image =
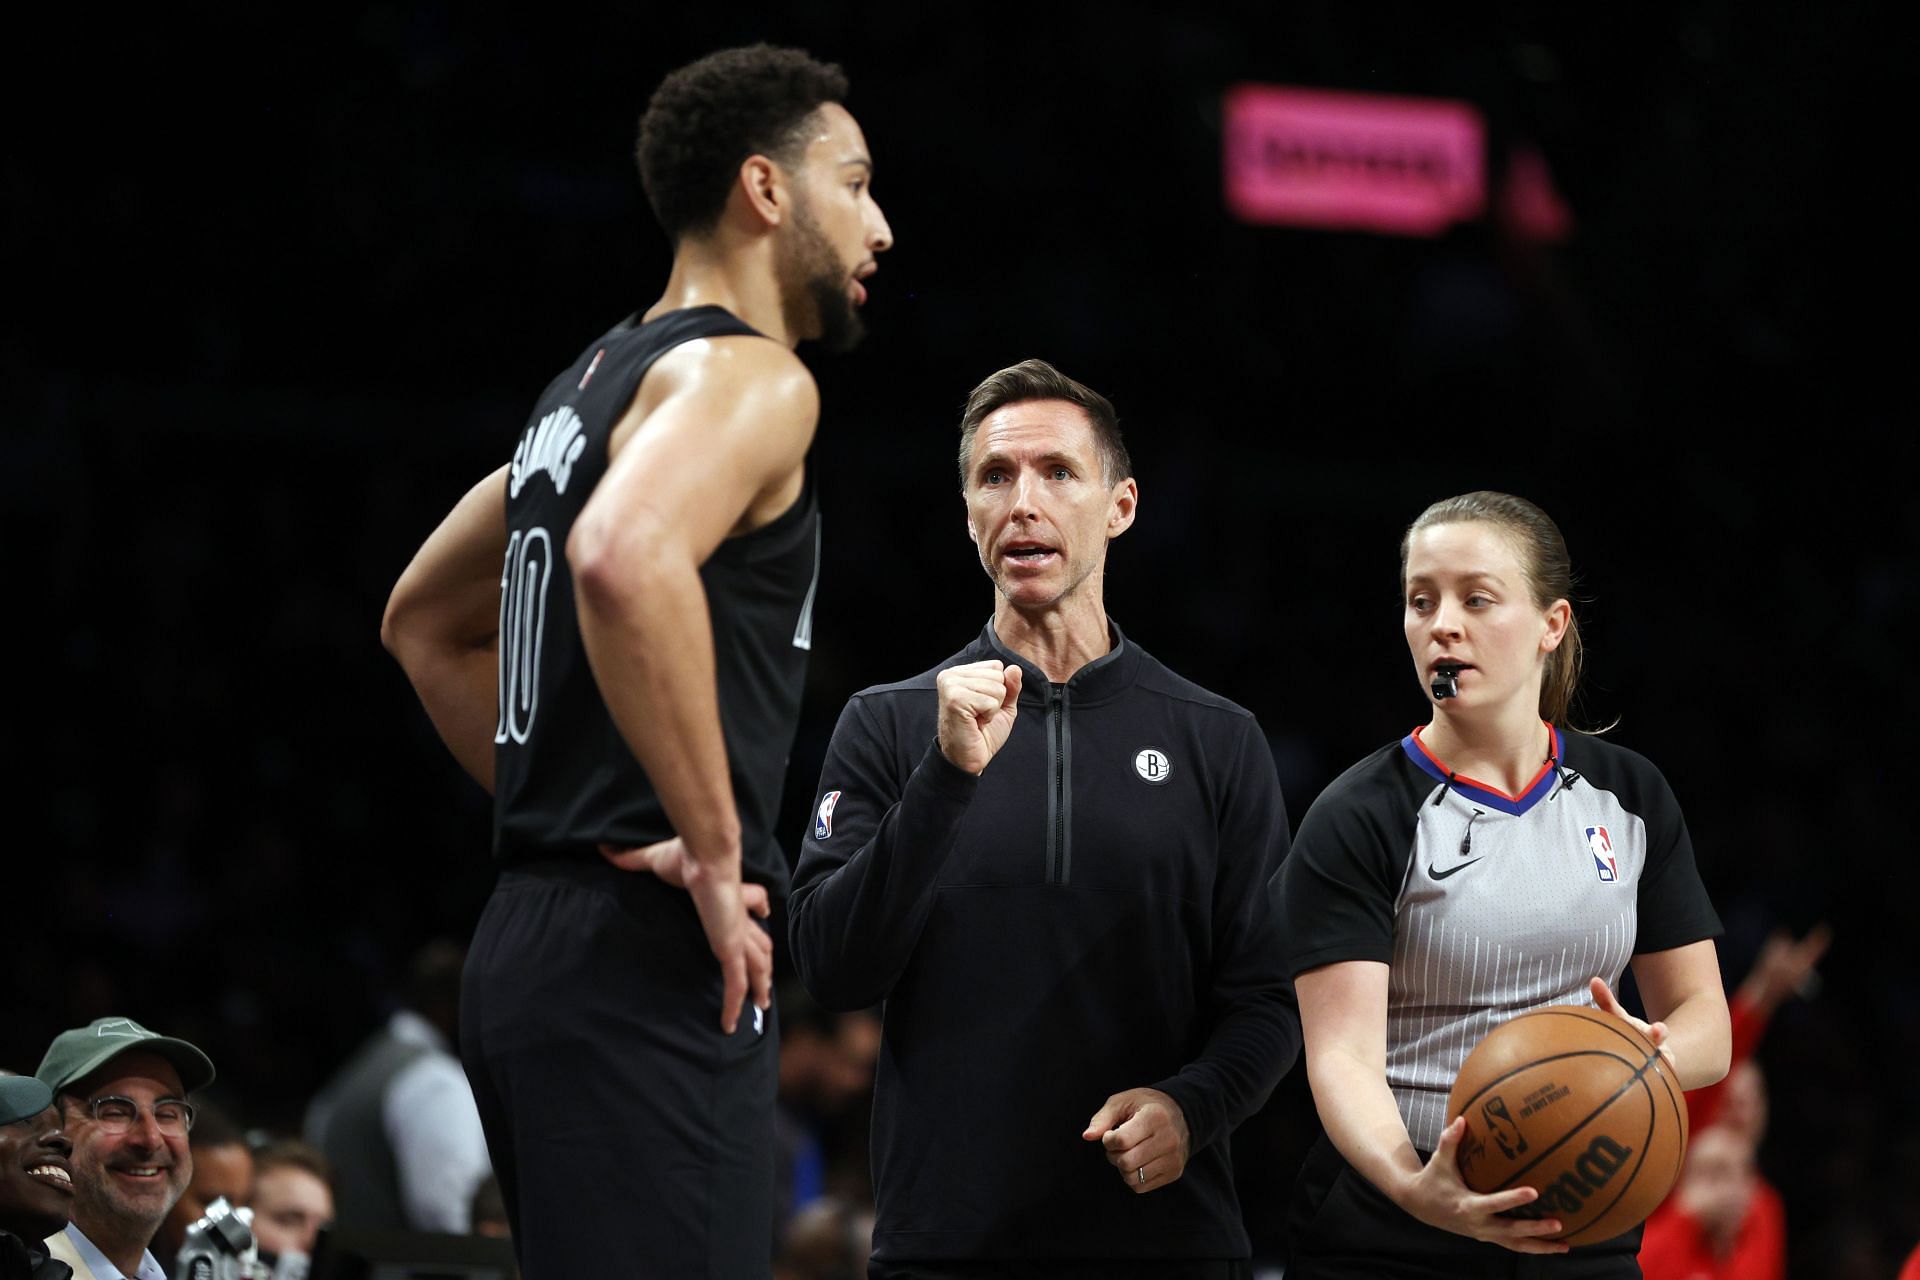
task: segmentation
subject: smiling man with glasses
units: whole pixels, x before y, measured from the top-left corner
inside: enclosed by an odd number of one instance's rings
[[[215,1068],[205,1054],[188,1042],[159,1035],[124,1017],[109,1017],[57,1036],[35,1074],[52,1089],[73,1149],[74,1206],[70,1226],[47,1240],[51,1254],[72,1266],[76,1280],[166,1280],[148,1245],[192,1177],[193,1163],[188,1137],[195,1114],[187,1095],[212,1083]]]

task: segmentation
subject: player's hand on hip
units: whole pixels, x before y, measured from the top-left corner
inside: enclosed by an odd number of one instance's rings
[[[653,874],[667,884],[683,889],[687,887],[685,866],[691,859],[679,837],[644,846],[625,848],[603,843],[597,847],[603,859],[619,869]],[[762,918],[770,916],[770,899],[766,887],[756,883],[744,883],[741,889],[742,904],[748,914]]]
[[[974,774],[981,773],[1008,738],[1017,715],[1017,703],[1022,681],[1022,669],[1017,665],[990,660],[948,668],[936,676],[936,694],[938,701],[938,741],[943,755],[957,767]]]
[[[1467,1127],[1464,1117],[1457,1117],[1443,1132],[1433,1155],[1419,1173],[1403,1184],[1394,1198],[1405,1211],[1426,1224],[1523,1253],[1551,1254],[1568,1252],[1570,1245],[1541,1237],[1557,1234],[1562,1228],[1560,1220],[1503,1217],[1508,1212],[1534,1202],[1540,1193],[1533,1187],[1521,1187],[1488,1194],[1476,1193],[1464,1183],[1458,1168],[1458,1149]]]
[[[1590,982],[1590,990],[1596,1005],[1601,1011],[1620,1018],[1639,1030],[1659,1051],[1678,1080],[1678,1068],[1675,1054],[1670,1044],[1667,1025],[1663,1022],[1648,1023],[1632,1015],[1620,1003],[1604,979],[1595,976]]]
[[[1114,1166],[1128,1189],[1140,1195],[1171,1184],[1182,1176],[1190,1155],[1190,1133],[1180,1103],[1162,1091],[1142,1087],[1112,1095],[1091,1118],[1082,1134],[1083,1140],[1102,1142],[1109,1163]]]
[[[725,1034],[734,1034],[744,999],[751,990],[755,1008],[770,1008],[773,946],[770,933],[749,918],[737,863],[717,865],[702,862],[689,856],[682,860],[682,872],[711,949],[720,964],[723,982],[721,1026]]]
[[[753,917],[767,918],[771,904],[765,886],[740,881],[737,858],[723,870],[708,867],[693,857],[679,837],[625,850],[603,844],[598,847],[602,858],[621,870],[651,874],[690,893],[713,954],[720,963],[723,981],[721,1027],[728,1035],[734,1032],[744,998],[750,989],[757,1009],[770,1007],[773,945],[770,933],[755,923]]]

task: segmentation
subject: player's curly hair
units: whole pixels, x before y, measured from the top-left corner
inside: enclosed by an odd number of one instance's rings
[[[709,232],[718,221],[741,164],[751,155],[762,154],[788,168],[798,163],[804,147],[805,125],[822,103],[842,103],[850,90],[846,76],[837,65],[821,63],[802,50],[760,44],[715,52],[670,74],[654,93],[641,120],[637,156],[643,187],[660,223],[676,245],[685,235]]]

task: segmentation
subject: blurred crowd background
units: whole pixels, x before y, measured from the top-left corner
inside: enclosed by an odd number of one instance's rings
[[[1830,924],[1834,945],[1755,1051],[1774,1098],[1758,1166],[1781,1193],[1793,1276],[1886,1276],[1920,1237],[1920,1134],[1907,1077],[1920,1056],[1916,857],[1896,736],[1912,716],[1919,524],[1906,449],[1911,282],[1902,77],[1911,47],[1871,3],[1757,9],[1693,0],[1631,14],[1287,4],[914,7],[816,1],[788,6],[549,6],[520,13],[435,4],[212,8],[131,27],[43,17],[17,44],[5,151],[9,303],[0,367],[11,557],[7,986],[0,1066],[30,1072],[53,1033],[113,1011],[202,1045],[221,1066],[215,1099],[247,1129],[292,1135],[320,1084],[399,1004],[411,959],[430,938],[465,939],[490,886],[487,800],[448,759],[376,636],[384,596],[414,548],[463,490],[505,458],[538,389],[594,335],[655,298],[668,258],[629,161],[636,118],[662,73],[716,47],[768,38],[845,64],[898,246],[883,258],[859,352],[815,360],[826,406],[816,453],[827,538],[809,690],[787,794],[796,844],[828,732],[849,693],[923,670],[976,633],[992,603],[966,535],[951,462],[961,399],[985,373],[1039,355],[1116,401],[1141,481],[1140,519],[1109,558],[1108,605],[1131,639],[1260,716],[1295,820],[1339,770],[1424,717],[1397,623],[1397,536],[1429,501],[1481,486],[1530,496],[1561,522],[1581,578],[1591,672],[1580,720],[1653,758],[1677,791],[1721,918],[1729,990],[1749,974],[1770,932]],[[1222,94],[1242,82],[1432,96],[1471,103],[1486,120],[1490,211],[1429,238],[1242,224],[1222,201]],[[874,1019],[819,1016],[787,986],[782,1081],[797,1221],[830,1243],[860,1229]],[[1299,1071],[1233,1142],[1255,1242],[1273,1256],[1288,1182],[1315,1124]],[[1502,215],[1502,185],[1543,171],[1565,218],[1551,235]]]

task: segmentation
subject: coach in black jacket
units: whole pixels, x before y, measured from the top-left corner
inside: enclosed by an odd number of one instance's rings
[[[1234,1194],[1227,1134],[1262,1103],[1299,1051],[1299,1026],[1263,887],[1287,848],[1288,828],[1269,747],[1250,713],[1174,675],[1106,620],[1101,583],[1107,542],[1131,525],[1138,493],[1109,403],[1038,360],[991,376],[971,395],[962,426],[962,474],[970,532],[998,592],[993,620],[979,638],[933,672],[856,694],[838,721],[791,897],[791,941],[802,979],[820,1002],[842,1010],[886,1002],[874,1117],[875,1278],[1052,1275],[1235,1277],[1247,1274],[1249,1246]]]

